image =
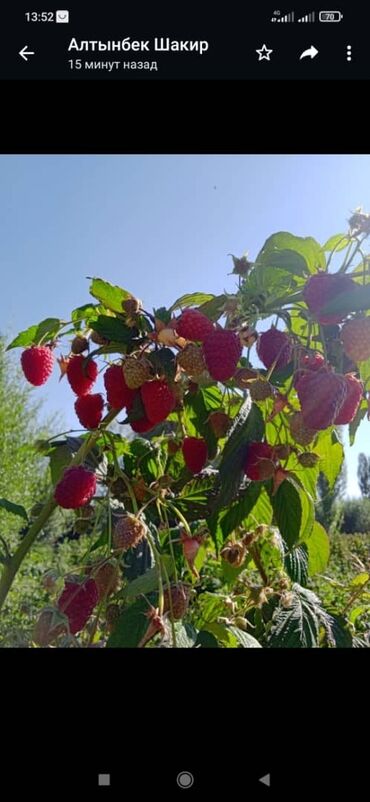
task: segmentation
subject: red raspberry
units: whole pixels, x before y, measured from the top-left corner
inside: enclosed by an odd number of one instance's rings
[[[74,580],[66,580],[64,589],[58,600],[58,610],[68,617],[70,632],[74,635],[82,630],[85,626],[94,608],[99,600],[99,595],[97,586],[94,580],[90,578],[86,581],[81,582]]]
[[[355,417],[363,395],[363,383],[352,374],[346,374],[344,378],[346,382],[346,395],[343,403],[340,409],[339,413],[334,421],[334,425],[342,425],[350,423]]]
[[[271,477],[274,473],[275,469],[275,465],[273,461],[274,452],[272,447],[266,443],[256,442],[252,442],[247,446],[246,459],[244,465],[244,470],[249,479],[262,481]]]
[[[96,362],[90,359],[85,366],[85,357],[82,355],[74,355],[69,359],[67,367],[67,377],[71,387],[77,396],[81,396],[89,393],[97,377],[98,371],[98,366]]]
[[[234,332],[230,330],[218,329],[209,334],[205,340],[203,346],[203,353],[208,370],[213,379],[222,382],[226,381],[234,375],[242,350],[239,336]]]
[[[88,429],[94,429],[98,426],[102,419],[104,405],[104,401],[101,394],[86,394],[88,395],[79,396],[74,405],[77,416],[82,426]]]
[[[204,341],[209,334],[214,331],[213,323],[204,315],[196,309],[186,309],[176,322],[176,331],[179,336],[192,341]]]
[[[154,380],[143,384],[140,391],[147,419],[153,424],[163,422],[173,410],[176,404],[176,399],[172,390],[164,380]]]
[[[310,429],[319,430],[325,429],[333,424],[339,412],[344,400],[346,393],[346,383],[343,376],[330,372],[326,373],[320,371],[315,373],[309,373],[302,377],[299,382],[297,388],[297,394],[300,402],[304,424]]]
[[[66,469],[62,478],[56,486],[54,495],[55,499],[60,506],[67,509],[73,509],[81,507],[89,503],[96,491],[96,475],[82,466],[73,466]]]
[[[319,272],[309,278],[303,290],[303,297],[311,313],[313,313],[320,324],[327,325],[339,323],[346,317],[347,312],[338,313],[330,315],[321,315],[320,310],[338,295],[349,292],[356,288],[356,284],[351,277],[344,274],[331,274],[324,272]]]
[[[302,355],[299,361],[300,369],[297,370],[294,375],[293,385],[296,389],[300,379],[304,375],[309,371],[315,372],[319,370],[324,368],[329,369],[322,354],[318,352],[315,353],[307,354]]]
[[[139,434],[149,432],[153,427],[155,425],[151,422],[145,416],[141,418],[130,422],[130,425],[134,432]]]
[[[257,344],[257,356],[268,370],[277,359],[275,369],[282,369],[292,360],[292,344],[289,336],[285,333],[271,326],[271,328],[260,335]]]
[[[200,473],[207,461],[207,444],[205,440],[201,438],[191,437],[185,437],[182,446],[182,451],[187,468],[194,474]]]
[[[348,321],[343,327],[341,331],[341,338],[345,354],[356,363],[366,361],[370,356],[370,317],[358,318]]]
[[[130,408],[133,402],[135,394],[135,391],[127,387],[123,372],[121,365],[112,365],[104,372],[104,382],[107,394],[107,399],[110,406],[114,409],[121,409],[124,407]]]
[[[46,346],[33,346],[23,351],[21,358],[21,365],[26,379],[34,386],[40,386],[44,384],[52,373],[54,362],[54,355],[50,348]]]

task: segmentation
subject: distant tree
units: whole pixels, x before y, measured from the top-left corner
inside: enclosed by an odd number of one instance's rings
[[[358,469],[357,473],[359,486],[363,497],[370,498],[370,459],[365,454],[361,453],[358,459]]]

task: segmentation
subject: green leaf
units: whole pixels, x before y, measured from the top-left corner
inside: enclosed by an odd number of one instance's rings
[[[368,573],[364,572],[360,573],[353,578],[350,583],[350,587],[355,587],[364,586],[369,582],[370,576]]]
[[[211,300],[201,305],[198,310],[207,317],[214,322],[220,319],[224,313],[224,307],[227,300],[227,295],[221,295],[215,297]]]
[[[260,643],[251,635],[243,630],[242,630],[237,627],[233,626],[229,626],[228,629],[235,637],[239,643],[240,647],[247,648],[262,648]]]
[[[326,265],[326,261],[320,245],[314,238],[310,237],[304,238],[292,235],[288,232],[277,232],[268,238],[256,259],[256,263],[269,264],[269,258],[278,251],[293,251],[304,259],[309,273],[314,273],[320,268],[325,269]]]
[[[135,603],[124,609],[119,618],[116,626],[113,632],[110,636],[107,643],[107,648],[137,648],[148,627],[149,622],[145,614],[149,610],[148,603],[145,599],[140,598]]]
[[[198,633],[197,630],[188,623],[177,622],[174,626],[175,626],[176,636],[176,644],[177,648],[192,648],[196,645]],[[170,630],[171,642],[172,644],[172,633]]]
[[[307,272],[307,264],[304,258],[297,251],[285,249],[287,250],[282,250],[270,251],[261,257],[261,260],[256,263],[257,270],[262,265],[281,269],[294,275],[304,276]]]
[[[137,334],[137,330],[126,326],[121,319],[111,316],[100,315],[97,319],[90,320],[91,327],[99,334],[107,339],[115,342],[128,344]]]
[[[289,606],[281,605],[275,609],[272,619],[270,635],[268,643],[269,648],[318,648],[319,629],[322,613],[319,600],[315,594],[296,583],[292,589]]]
[[[328,646],[332,648],[352,648],[354,645],[352,636],[348,628],[348,623],[343,616],[336,615],[330,612],[330,614],[326,614],[323,621],[327,637]]]
[[[214,299],[216,297],[212,294],[208,294],[199,292],[196,292],[191,294],[186,294],[177,299],[172,305],[169,310],[171,312],[179,308],[183,308],[187,307],[198,306]]]
[[[85,321],[86,326],[91,318],[95,318],[99,310],[99,305],[93,305],[89,303],[76,308],[72,311],[71,316],[71,320],[75,325],[75,329],[78,330],[81,328],[80,323]]]
[[[144,574],[138,577],[126,585],[119,596],[127,601],[131,601],[141,594],[148,594],[153,591],[157,590],[159,583],[159,576],[158,567],[156,565]],[[173,575],[175,570],[173,561],[171,556],[167,555],[162,555],[162,560],[170,578]]]
[[[332,437],[332,428],[320,433],[315,443],[314,450],[321,458],[319,465],[320,472],[324,473],[328,481],[330,490],[332,490],[342,467],[344,456],[344,450],[342,445],[339,441],[333,442]]]
[[[333,314],[348,314],[352,312],[370,309],[370,284],[363,286],[357,285],[353,290],[344,292],[339,294],[332,300],[320,309],[320,314],[330,315]]]
[[[21,517],[28,522],[28,518],[27,513],[23,506],[14,503],[4,498],[0,498],[0,507],[10,513]]]
[[[207,420],[211,411],[220,407],[222,398],[219,388],[215,388],[201,388],[194,394],[189,395],[186,402],[186,412],[195,428],[195,434],[204,438],[206,441],[208,449],[208,458],[212,460],[215,456],[217,451],[217,439],[212,429]]]
[[[51,476],[52,483],[55,484],[59,481],[66,467],[70,464],[72,457],[71,449],[65,443],[53,449],[50,455],[49,460]]]
[[[329,560],[330,552],[330,543],[328,535],[323,526],[317,521],[315,521],[310,534],[303,538],[308,550],[308,570],[309,576],[313,576],[318,573],[322,573],[326,568]]]
[[[123,302],[133,297],[129,292],[119,287],[99,278],[94,278],[91,283],[89,290],[91,295],[97,299],[108,309],[112,311],[122,313],[123,311]]]
[[[201,630],[203,631],[198,632],[197,640],[195,646],[201,648],[220,648],[216,637],[206,630]]]
[[[238,499],[223,516],[220,521],[223,538],[224,539],[239,526],[240,526],[249,515],[255,506],[257,502],[262,489],[262,483],[256,482],[251,482],[249,486],[243,492],[242,490]]]
[[[286,554],[284,562],[286,571],[292,581],[297,583],[304,587],[307,585],[308,575],[308,549],[305,543],[297,546],[291,551]]]
[[[305,532],[309,532],[312,527],[314,519],[314,509],[313,500],[294,478],[288,477],[280,486],[275,494],[272,498],[272,505],[278,527],[285,541],[290,549],[304,536]]]
[[[39,344],[41,340],[45,339],[50,340],[55,339],[64,322],[62,320],[54,318],[48,318],[38,324],[34,325],[19,333],[15,339],[7,346],[7,351],[16,347],[25,347]]]
[[[224,506],[230,503],[238,490],[244,471],[244,466],[246,454],[246,448],[249,442],[261,441],[264,433],[264,423],[261,410],[247,397],[235,419],[224,448],[219,470],[221,488],[218,500],[218,507]]]
[[[215,621],[210,623],[205,626],[205,629],[211,633],[218,641],[224,648],[239,648],[239,641],[235,635],[228,626],[219,623]]]
[[[338,234],[329,238],[326,242],[322,247],[322,250],[327,252],[330,251],[330,252],[335,250],[336,253],[338,253],[344,249],[350,244],[350,240],[346,234]]]

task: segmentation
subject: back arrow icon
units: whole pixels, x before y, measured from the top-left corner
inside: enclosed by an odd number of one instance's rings
[[[26,58],[30,55],[34,55],[35,54],[34,51],[28,51],[27,48],[29,46],[24,46],[20,52],[19,50],[19,55],[26,61],[28,61],[28,58]]]
[[[319,51],[312,45],[311,47],[303,52],[300,57],[300,60],[308,56],[312,59],[317,55]]]

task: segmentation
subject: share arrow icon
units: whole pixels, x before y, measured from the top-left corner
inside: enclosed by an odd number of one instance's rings
[[[311,45],[311,47],[303,52],[300,56],[300,60],[307,57],[311,57],[312,60],[317,54],[318,56],[318,51],[315,46]]]

